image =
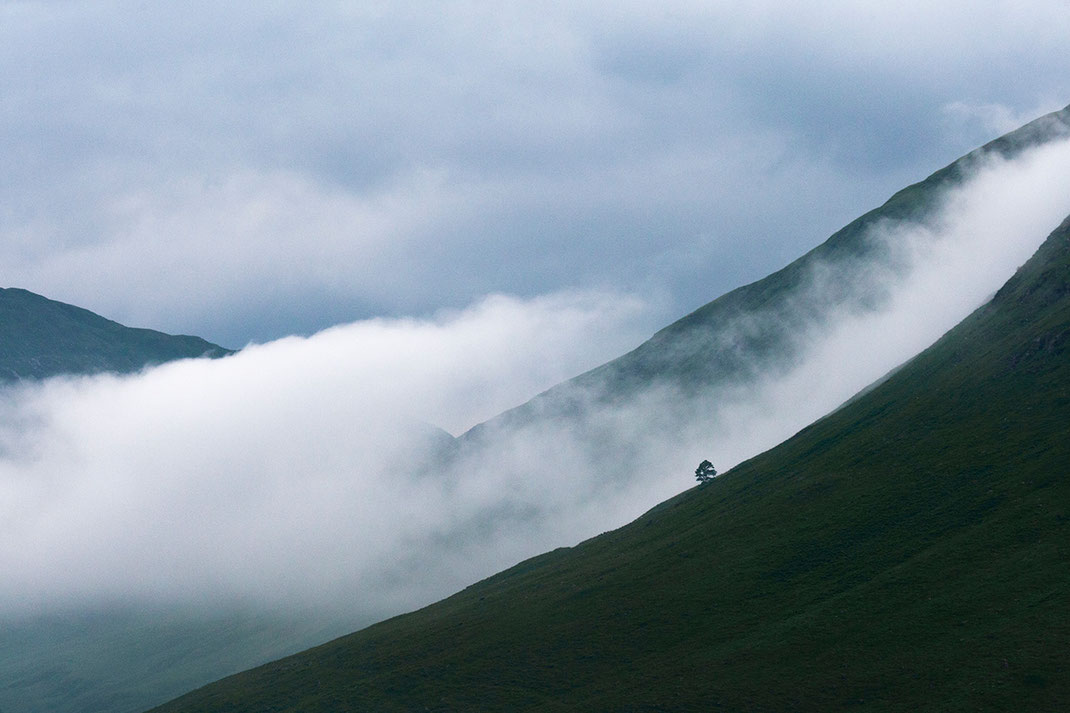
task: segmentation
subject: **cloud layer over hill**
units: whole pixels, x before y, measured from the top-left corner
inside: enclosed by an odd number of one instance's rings
[[[604,472],[598,448],[549,423],[496,434],[492,447],[442,469],[452,445],[428,423],[459,431],[635,344],[650,308],[638,299],[612,294],[559,294],[526,300],[498,296],[432,320],[373,320],[258,346],[223,360],[172,363],[133,377],[57,380],[4,393],[0,409],[0,612],[31,612],[87,602],[250,601],[265,604],[337,605],[379,616],[424,603],[521,559],[616,526],[690,484],[694,464],[707,456],[722,470],[781,441],[933,341],[998,288],[1070,211],[1070,142],[1062,141],[1012,162],[986,161],[966,186],[948,195],[940,219],[929,225],[883,224],[871,237],[886,246],[884,262],[859,266],[847,277],[817,270],[796,304],[799,315],[826,308],[833,280],[855,279],[873,287],[868,306],[836,306],[819,325],[800,332],[804,355],[793,367],[736,393],[710,395],[652,391],[630,404],[597,415],[635,454],[622,471]],[[682,400],[696,420],[674,422]],[[620,337],[590,340],[594,330]]]

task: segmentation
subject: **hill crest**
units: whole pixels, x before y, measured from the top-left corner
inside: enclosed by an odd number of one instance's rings
[[[183,358],[220,357],[234,352],[195,336],[171,335],[148,329],[127,327],[82,308],[53,300],[20,288],[0,288],[0,383],[45,378],[62,374],[90,374],[104,372],[131,373],[150,365]]]

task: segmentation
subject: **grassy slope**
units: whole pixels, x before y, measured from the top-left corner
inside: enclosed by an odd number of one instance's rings
[[[148,365],[183,358],[224,355],[230,351],[197,337],[189,336],[174,336],[151,330],[126,327],[78,307],[54,301],[21,289],[0,289],[0,382],[31,378],[38,379],[63,373],[134,372]]]
[[[573,418],[577,428],[583,429],[583,398],[593,395],[600,401],[624,400],[660,381],[684,387],[688,391],[753,380],[793,361],[798,337],[806,319],[821,321],[823,306],[813,304],[800,314],[795,303],[816,264],[849,276],[861,262],[876,258],[874,245],[866,237],[871,227],[883,221],[925,221],[939,205],[943,191],[962,182],[978,159],[988,154],[1012,158],[1027,149],[1070,134],[1070,106],[1037,119],[975,150],[922,181],[897,192],[881,206],[857,218],[828,238],[825,242],[782,269],[758,281],[729,292],[659,331],[635,350],[545,392],[530,401],[470,430],[462,439],[477,442],[488,427],[527,422],[531,420]],[[837,283],[843,292],[827,296],[838,303],[857,307],[874,297],[864,291],[867,283],[844,278]],[[740,332],[733,331],[736,316],[751,317],[767,313],[783,318],[758,322],[748,319],[748,328]]]
[[[523,563],[435,605],[201,689],[158,709],[159,713],[229,711],[501,711],[1064,710],[1070,703],[1070,526],[1070,224],[1064,224],[993,300],[883,384],[777,447],[712,482],[667,501],[624,528]]]

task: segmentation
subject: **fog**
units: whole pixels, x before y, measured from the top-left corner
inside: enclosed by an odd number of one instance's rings
[[[790,436],[927,346],[996,291],[1070,211],[1070,141],[1060,141],[1011,161],[980,159],[970,182],[948,194],[937,218],[926,225],[883,223],[870,232],[882,258],[836,268],[817,266],[787,313],[746,315],[747,320],[789,320],[798,351],[790,365],[713,393],[683,393],[665,384],[587,417],[592,428],[582,431],[546,419],[490,428],[479,447],[459,446],[436,426],[455,434],[639,343],[644,317],[658,307],[619,293],[561,293],[527,300],[495,295],[462,310],[422,320],[371,320],[256,346],[224,359],[181,361],[127,377],[68,378],[10,388],[0,399],[0,610],[12,614],[109,603],[249,603],[267,606],[337,608],[379,617],[427,603],[528,556],[618,527],[661,500],[693,485],[694,464],[708,457],[722,472]],[[845,281],[867,287],[863,303],[838,303]],[[604,442],[587,442],[585,432],[606,434]]]

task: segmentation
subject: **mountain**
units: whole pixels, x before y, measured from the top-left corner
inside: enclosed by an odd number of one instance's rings
[[[1039,118],[975,150],[923,180],[896,193],[881,206],[861,216],[830,236],[825,242],[777,272],[724,295],[662,329],[635,350],[549,390],[526,403],[472,429],[461,438],[477,447],[487,435],[492,441],[501,429],[515,428],[539,420],[566,420],[578,431],[593,431],[599,441],[608,435],[587,421],[591,412],[610,404],[626,403],[654,388],[667,388],[678,394],[683,419],[697,418],[695,409],[706,410],[719,393],[731,391],[789,369],[807,342],[808,331],[829,321],[830,315],[846,306],[859,312],[880,307],[885,286],[873,277],[873,265],[894,266],[897,256],[888,252],[896,248],[873,238],[874,228],[890,224],[923,224],[938,213],[949,190],[964,183],[988,156],[1013,159],[1029,149],[1070,135],[1070,106]],[[815,273],[828,276],[817,295],[811,289]],[[688,404],[687,394],[702,393],[701,404]],[[885,276],[896,279],[894,268]]]
[[[101,372],[130,373],[150,365],[183,358],[224,356],[232,351],[193,336],[174,336],[147,329],[129,328],[81,308],[51,300],[23,289],[0,287],[0,383],[29,379],[41,379],[61,374],[89,374]]]
[[[667,328],[633,352],[558,387],[454,440],[440,433],[438,459],[428,471],[444,479],[469,477],[471,464],[510,473],[509,496],[519,493],[498,512],[456,516],[458,530],[433,533],[438,542],[414,541],[404,554],[412,569],[432,578],[443,569],[438,559],[444,543],[478,547],[504,530],[524,542],[527,522],[540,522],[546,513],[516,483],[537,482],[552,452],[512,447],[514,435],[549,426],[549,447],[563,453],[576,443],[590,450],[591,470],[606,481],[589,488],[576,476],[561,498],[592,503],[590,511],[606,510],[611,497],[621,490],[621,474],[650,475],[645,465],[667,469],[660,453],[638,453],[649,438],[635,439],[603,405],[628,406],[641,402],[644,395],[663,386],[675,397],[658,403],[676,410],[665,419],[646,408],[629,425],[662,435],[671,448],[680,442],[673,429],[697,421],[720,394],[790,368],[805,342],[806,331],[843,304],[865,311],[881,296],[859,278],[860,267],[890,258],[866,238],[870,228],[886,220],[924,220],[938,210],[944,189],[961,183],[984,156],[994,154],[1012,157],[1033,146],[1070,134],[1070,107],[1023,127],[893,196],[884,206],[852,223],[802,259],[766,279],[726,295]],[[57,711],[132,711],[214,678],[292,650],[303,640],[292,633],[295,626],[310,636],[309,622],[252,618],[248,613],[111,611],[81,613],[17,625],[0,622],[0,708],[6,713]],[[840,288],[799,310],[799,299],[816,267],[833,270]],[[523,554],[502,561],[514,562],[537,550],[529,543]],[[670,530],[659,531],[667,544],[677,537]],[[796,329],[783,329],[786,314]]]
[[[175,694],[205,681],[210,671],[239,670],[312,644],[331,629],[286,617],[240,612],[164,612],[115,607],[19,618],[4,618],[0,623],[0,709],[8,713],[77,713],[134,711],[162,698],[168,689]],[[197,337],[170,335],[151,330],[126,327],[81,308],[58,302],[19,288],[0,289],[0,385],[66,374],[130,373],[151,365],[184,358],[224,356],[233,352]]]
[[[521,563],[441,602],[296,655],[217,682],[156,709],[157,713],[268,711],[781,711],[785,710],[1058,711],[1070,706],[1070,588],[1070,477],[1070,218],[988,303],[882,383],[768,452],[659,505],[623,528]]]
[[[484,507],[452,506],[450,523],[407,549],[406,561],[440,584],[440,596],[541,551],[571,543],[634,519],[643,509],[680,491],[684,475],[704,458],[722,466],[738,463],[783,441],[909,359],[987,299],[1032,252],[1070,207],[1065,189],[1070,156],[1070,106],[1033,122],[964,156],[844,227],[806,255],[763,279],[726,294],[663,329],[633,351],[555,387],[459,436],[426,467],[455,489],[492,488],[496,497]],[[1018,200],[1025,193],[1047,196],[1040,182],[1064,186],[1061,195],[1034,202]],[[442,564],[450,561],[472,562],[468,571]],[[491,552],[496,559],[477,570]]]

